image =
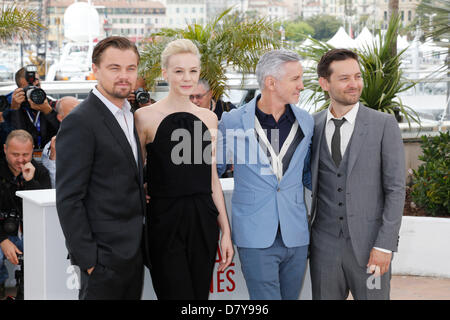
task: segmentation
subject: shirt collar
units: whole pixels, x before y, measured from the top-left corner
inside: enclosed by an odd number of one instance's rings
[[[261,111],[258,107],[257,103],[258,101],[261,97],[261,95],[259,95],[256,100],[255,107],[255,113],[257,117],[260,122],[273,120],[274,123],[275,121],[271,114],[267,114]],[[295,122],[296,120],[295,116],[289,104],[286,104],[286,108],[285,111],[281,117],[280,116],[279,122],[285,117],[288,119],[291,124]]]
[[[105,105],[111,112],[114,115],[121,111],[126,112],[131,112],[131,106],[126,98],[125,100],[124,98],[124,103],[121,109],[114,104],[110,101],[98,90],[96,86],[95,86],[92,91]]]
[[[349,124],[354,124],[359,108],[359,102],[355,104],[350,111],[341,118],[339,119],[345,118],[347,122],[351,123]],[[330,112],[331,104],[330,106],[327,110],[327,119],[326,123],[327,123],[332,119],[338,119]]]

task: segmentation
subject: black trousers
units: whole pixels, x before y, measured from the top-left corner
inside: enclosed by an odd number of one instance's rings
[[[144,279],[144,269],[142,255],[140,254],[124,268],[120,270],[112,269],[99,264],[96,265],[90,276],[86,270],[80,270],[80,283],[79,300],[137,300],[141,299]]]

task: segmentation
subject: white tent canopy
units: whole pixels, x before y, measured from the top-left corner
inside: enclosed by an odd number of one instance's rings
[[[328,39],[327,44],[331,45],[336,48],[346,48],[348,49],[357,47],[355,40],[350,37],[346,32],[343,27],[340,27],[336,34],[329,40]]]
[[[355,40],[356,44],[358,49],[361,49],[373,46],[374,38],[372,34],[368,29],[367,27],[364,27],[360,34],[358,36]]]
[[[405,36],[398,35],[397,38],[397,48],[398,50],[402,50],[408,47],[409,45],[408,40],[407,42],[407,38],[406,34]]]

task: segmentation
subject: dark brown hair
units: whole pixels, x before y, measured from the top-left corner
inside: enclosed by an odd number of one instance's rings
[[[349,59],[355,59],[359,64],[358,55],[354,52],[347,49],[332,49],[324,54],[321,58],[317,66],[317,70],[318,76],[328,79],[333,71],[329,67],[333,61],[341,61]]]
[[[100,66],[101,57],[103,53],[107,48],[112,47],[122,50],[126,50],[131,49],[136,53],[138,60],[138,64],[140,59],[140,55],[137,48],[135,44],[128,39],[124,37],[116,36],[112,36],[104,39],[99,42],[94,48],[92,56],[92,61],[95,65]]]
[[[20,80],[23,78],[25,78],[25,67],[23,67],[19,69],[15,74],[15,80],[17,87],[20,87]]]

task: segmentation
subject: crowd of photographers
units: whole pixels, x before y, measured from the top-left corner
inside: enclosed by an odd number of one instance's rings
[[[39,76],[36,67],[31,65],[18,70],[15,75],[15,81],[18,88],[5,96],[0,96],[0,242],[0,300],[5,298],[5,282],[10,277],[4,263],[6,259],[18,266],[15,275],[17,290],[16,299],[23,299],[23,244],[22,215],[22,200],[16,196],[16,191],[55,188],[55,138],[62,120],[80,102],[74,97],[66,96],[58,100],[51,99],[41,87]],[[128,98],[133,110],[149,105],[153,102],[148,92],[142,88],[146,85],[141,78],[136,85],[136,89]]]

